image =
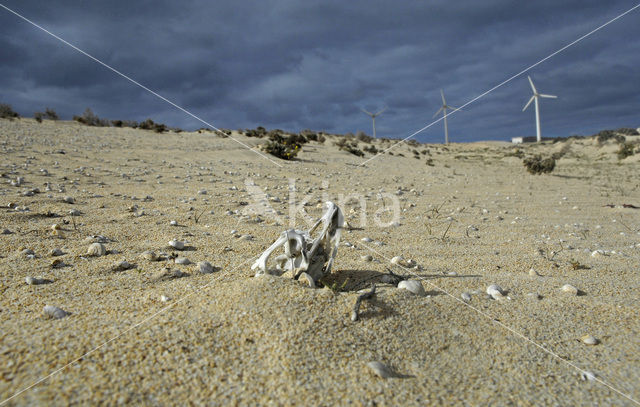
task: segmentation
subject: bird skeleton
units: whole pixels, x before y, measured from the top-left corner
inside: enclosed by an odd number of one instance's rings
[[[258,258],[252,266],[252,270],[258,269],[255,275],[291,272],[294,280],[306,273],[305,277],[312,280],[308,283],[315,287],[315,283],[330,273],[338,248],[345,217],[339,207],[332,202],[325,202],[327,209],[323,216],[318,220],[308,232],[292,229],[282,232],[278,239]],[[275,258],[276,270],[268,268],[268,261],[271,255],[281,246],[284,250],[284,254],[279,255]],[[322,224],[321,233],[316,239],[312,239],[311,234]]]

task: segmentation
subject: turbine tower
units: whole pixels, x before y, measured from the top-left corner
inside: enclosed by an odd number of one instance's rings
[[[373,128],[373,138],[376,138],[375,122],[375,118],[379,115],[385,110],[388,108],[386,107],[375,113],[372,113],[364,109],[361,109],[364,113],[368,115],[372,118]]]
[[[434,115],[433,118],[435,118],[442,110],[444,117],[445,142],[447,144],[449,144],[448,128],[447,119],[447,111],[448,109],[452,109],[455,111],[460,109],[453,106],[447,105],[446,102],[443,90],[441,88],[441,93],[443,105],[442,106]]]
[[[535,101],[536,130],[536,134],[537,142],[541,142],[540,118],[539,111],[539,97],[546,98],[552,98],[556,100],[557,96],[538,93],[533,83],[532,79],[528,75],[528,79],[531,86],[533,92],[533,96],[529,100],[525,106],[524,105],[523,111],[525,111],[532,101]]]

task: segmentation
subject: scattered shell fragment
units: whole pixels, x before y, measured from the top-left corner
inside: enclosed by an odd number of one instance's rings
[[[50,266],[53,268],[61,268],[65,266],[65,264],[63,260],[61,259],[55,259],[51,261]]]
[[[80,216],[81,214],[82,213],[78,210],[76,209],[72,209],[68,211],[69,215],[74,216]]]
[[[51,281],[46,279],[36,278],[29,276],[28,275],[25,279],[26,284],[31,285],[40,285],[50,283]]]
[[[26,249],[22,250],[21,254],[25,256],[33,256],[35,254],[33,250],[31,249]]]
[[[592,381],[596,379],[596,377],[595,373],[588,371],[583,371],[580,376],[583,381]]]
[[[308,274],[306,272],[302,272],[297,280],[305,283],[311,288],[316,288],[315,283],[312,277]]]
[[[532,267],[529,271],[529,275],[532,276],[542,276],[533,268]]]
[[[577,295],[578,293],[578,289],[575,287],[569,284],[566,284],[561,287],[561,289],[562,291],[568,293],[568,294]]]
[[[169,268],[167,268],[155,275],[154,281],[158,282],[163,281],[167,281],[188,276],[189,276],[189,274],[181,271],[179,270],[172,270]]]
[[[377,361],[375,361],[367,363],[367,366],[377,375],[382,378],[391,378],[396,376],[392,369],[390,368],[386,365],[382,363]]]
[[[55,231],[56,230],[61,230],[62,228],[60,224],[59,224],[56,223],[51,226],[51,229]]]
[[[588,345],[596,345],[600,343],[600,341],[596,338],[589,334],[586,334],[580,338],[582,342]]]
[[[57,248],[53,248],[49,253],[50,256],[60,256],[64,254],[64,253],[61,249]]]
[[[158,259],[158,255],[153,251],[146,251],[144,252],[139,256],[146,260],[151,261],[157,261]]]
[[[205,261],[202,261],[198,263],[198,269],[200,273],[207,274],[215,272],[213,267],[209,262]]]
[[[529,292],[531,293],[527,293],[526,296],[527,298],[537,300],[541,300],[542,298],[542,296],[537,293]]]
[[[178,226],[178,222],[174,220],[173,220],[169,222],[170,226]]]
[[[486,290],[486,293],[496,300],[500,300],[504,298],[504,291],[500,286],[496,284],[491,284],[493,285],[488,286]]]
[[[420,281],[414,280],[403,280],[398,284],[398,288],[401,289],[405,289],[411,292],[416,295],[422,296],[426,295],[426,293]]]
[[[70,314],[69,313],[55,306],[48,305],[43,308],[43,311],[44,315],[50,318],[55,319],[60,319],[65,317]]]
[[[373,242],[373,240],[372,239],[368,237],[365,237],[360,240],[367,243]]]
[[[71,204],[73,204],[75,203],[75,199],[73,197],[69,196],[65,196],[63,199],[63,202]]]
[[[363,255],[362,257],[361,255],[361,260],[362,260],[366,262],[371,262],[373,260],[373,256],[369,255]]]
[[[168,242],[169,245],[177,250],[183,250],[185,246],[183,241],[175,240],[175,239]]]
[[[191,264],[191,262],[188,258],[184,257],[177,257],[175,260],[175,264],[186,265]]]
[[[134,267],[132,264],[125,260],[124,260],[115,264],[112,268],[113,271],[123,271],[128,270]]]
[[[161,295],[160,299],[162,302],[166,302],[170,301],[170,297],[164,296],[166,295]]]
[[[471,300],[471,294],[467,292],[463,292],[461,295],[461,298],[466,302],[470,302]]]
[[[89,247],[87,251],[87,255],[97,257],[102,256],[106,254],[106,250],[105,246],[101,243],[92,243]]]

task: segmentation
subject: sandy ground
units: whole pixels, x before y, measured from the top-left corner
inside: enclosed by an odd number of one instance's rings
[[[148,405],[630,405],[640,398],[640,332],[639,307],[640,211],[621,204],[640,205],[637,155],[618,162],[615,144],[599,146],[592,140],[574,140],[552,174],[530,176],[508,143],[418,145],[419,159],[406,144],[360,167],[362,159],[337,149],[332,142],[306,144],[298,160],[275,165],[229,139],[199,133],[163,134],[131,129],[92,128],[66,122],[40,124],[24,119],[0,122],[0,229],[11,233],[0,235],[0,403],[7,405],[127,404]],[[304,208],[314,219],[323,214],[319,204],[328,197],[341,205],[351,228],[345,231],[331,280],[335,289],[312,289],[285,276],[252,277],[251,263],[290,223],[290,182],[295,184],[296,199],[309,198]],[[418,296],[379,281],[387,270],[421,280],[428,296]],[[375,300],[363,302],[360,321],[349,320],[358,291],[377,281]],[[522,146],[525,154],[557,152],[567,143]],[[89,258],[86,250],[98,235],[104,238],[107,255]],[[378,360],[394,370],[396,378],[380,378],[366,364]],[[274,213],[259,213],[252,190],[266,193]],[[43,317],[43,306],[56,305],[71,314],[59,320]],[[500,284],[510,299],[493,300],[484,293],[489,284]],[[375,221],[376,211],[387,224],[393,211],[391,195],[399,201],[398,224],[387,226]],[[400,268],[389,263],[394,255],[413,260],[418,267]],[[187,242],[187,250],[179,252],[167,245],[172,238]],[[216,272],[202,275],[196,263],[209,260]],[[163,256],[160,261],[148,261],[139,255],[150,249]],[[182,278],[168,278],[166,267],[188,273]],[[564,283],[578,287],[580,296],[560,291]],[[27,276],[50,280],[48,284],[27,285]],[[134,267],[115,272],[113,266],[124,259]],[[252,147],[265,140],[233,136]],[[579,339],[588,333],[600,341],[589,346]],[[174,253],[193,262],[189,265],[173,264]],[[472,294],[467,305],[460,299],[463,292]],[[65,254],[55,257],[48,253],[57,247]],[[309,227],[297,214],[297,228]],[[595,380],[586,379],[580,369],[591,372]],[[12,187],[19,176],[24,183]]]

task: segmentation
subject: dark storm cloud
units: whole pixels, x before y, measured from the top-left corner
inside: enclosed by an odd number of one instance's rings
[[[440,88],[444,89],[448,104],[459,106],[634,5],[627,1],[564,1],[512,2],[507,0],[407,2],[360,1],[348,2],[306,1],[223,2],[195,1],[67,1],[46,2],[7,0],[2,3],[215,125],[227,128],[246,128],[260,125],[297,131],[306,128],[343,133],[361,130],[370,132],[370,119],[360,111],[361,106],[373,111],[388,105],[388,109],[376,122],[379,136],[405,137],[428,124],[440,104]],[[103,117],[142,120],[148,117],[176,126],[193,129],[204,125],[0,8],[0,100],[11,104],[24,116],[50,105],[67,119],[89,106]],[[640,10],[635,11],[529,72],[541,92],[559,95],[559,100],[542,100],[541,110],[543,134],[565,136],[575,133],[587,134],[606,127],[637,126],[640,103],[638,64],[640,60]],[[521,111],[531,94],[526,74],[449,117],[452,140],[504,139],[514,136],[534,134],[533,110]],[[442,123],[437,123],[418,136],[422,141],[442,141]]]

